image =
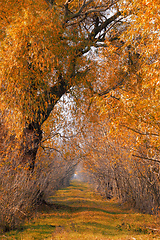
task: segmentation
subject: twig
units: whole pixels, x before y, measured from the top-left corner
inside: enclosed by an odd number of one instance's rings
[[[146,160],[153,161],[159,163],[160,163],[160,161],[156,159],[149,158],[136,155],[132,154],[132,156]]]
[[[158,134],[154,133],[144,133],[139,131],[139,130],[131,128],[122,124],[123,125],[119,125],[126,128],[137,133],[141,135],[144,135],[149,136],[147,135],[156,136],[160,136]]]

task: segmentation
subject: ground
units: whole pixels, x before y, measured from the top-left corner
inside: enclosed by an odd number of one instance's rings
[[[116,199],[107,200],[98,194],[94,192],[88,184],[77,181],[72,181],[69,187],[58,191],[54,196],[48,199],[48,205],[44,205],[39,209],[37,211],[34,218],[25,223],[20,230],[13,231],[3,234],[0,239],[5,240],[57,240],[61,239],[62,240],[102,240],[140,240],[160,239],[160,217],[146,214],[142,214],[119,204]]]

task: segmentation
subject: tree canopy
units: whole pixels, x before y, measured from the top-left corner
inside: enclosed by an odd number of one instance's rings
[[[148,88],[151,83],[153,87],[157,83],[158,71],[158,48],[159,38],[157,37],[158,25],[158,14],[156,2],[138,1],[129,2],[117,1],[75,1],[40,1],[40,2],[28,0],[21,2],[14,0],[2,2],[2,44],[1,95],[2,107],[11,111],[11,117],[18,113],[18,117],[25,123],[40,127],[47,118],[53,109],[56,103],[63,95],[69,91],[73,91],[76,86],[81,86],[86,87],[93,93],[103,95],[108,93],[121,85],[126,85],[129,76],[128,71],[133,72],[132,79],[129,80],[130,84],[136,85],[137,78],[140,78],[143,73],[143,84],[144,88]],[[102,61],[97,61],[87,55],[93,47],[100,50],[100,56],[98,53],[97,58],[105,59]],[[137,69],[140,57],[143,62],[141,69]],[[113,76],[107,77],[105,72],[112,72]],[[152,84],[149,78],[152,73]],[[99,86],[96,90],[95,84]],[[111,65],[107,66],[107,61]],[[98,69],[94,66],[98,64]],[[92,75],[87,74],[91,71]],[[16,114],[12,114],[13,110]]]
[[[0,153],[3,176],[8,174],[8,165],[11,170],[23,167],[31,173],[35,172],[35,159],[39,159],[39,169],[45,169],[49,176],[50,166],[55,175],[54,181],[60,182],[58,174],[71,176],[79,161],[83,162],[83,166],[95,182],[106,188],[106,183],[113,186],[125,202],[129,197],[137,205],[151,192],[150,198],[153,208],[159,206],[159,182],[160,170],[159,166],[160,136],[160,116],[159,43],[159,9],[160,5],[158,0],[135,0],[131,1],[115,0],[22,0],[3,0],[1,4],[1,62],[0,97],[1,101],[0,110],[1,121],[0,126]],[[38,188],[35,193],[40,196],[52,178],[52,174],[46,181],[42,191]],[[109,196],[113,194],[110,187],[109,193],[106,189]],[[27,172],[24,178],[24,183],[28,177]],[[43,171],[41,180],[46,177]],[[136,186],[140,186],[142,191],[137,190]],[[141,197],[137,198],[137,191]],[[132,189],[130,194],[128,188]],[[129,181],[133,177],[134,181]]]

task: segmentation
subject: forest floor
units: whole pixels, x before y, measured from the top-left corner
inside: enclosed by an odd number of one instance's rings
[[[21,230],[11,231],[0,236],[0,239],[5,240],[58,240],[72,240],[96,240],[116,240],[136,240],[143,239],[141,240],[160,239],[160,217],[146,214],[142,214],[128,208],[120,205],[115,199],[107,200],[94,192],[88,184],[76,181],[72,181],[70,186],[64,189],[59,190],[54,196],[49,199],[50,204],[41,206],[41,207],[37,212],[34,218],[24,224]]]

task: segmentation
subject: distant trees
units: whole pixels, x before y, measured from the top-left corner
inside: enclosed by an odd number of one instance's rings
[[[93,183],[96,190],[102,194],[106,198],[118,197],[121,202],[126,203],[144,212],[153,213],[158,213],[160,204],[159,198],[160,192],[159,184],[160,178],[160,156],[152,149],[153,158],[146,157],[151,143],[144,138],[144,142],[139,144],[137,136],[138,134],[130,130],[122,129],[122,127],[116,127],[116,136],[114,131],[112,131],[112,123],[107,117],[104,121],[100,120],[98,125],[97,123],[85,138],[85,143],[86,157],[83,163],[84,168],[88,174],[89,181]],[[136,150],[139,154],[135,155]]]
[[[157,12],[158,2],[149,1],[131,1],[124,4],[125,9],[123,14],[131,13],[127,30],[122,33],[120,42],[114,37],[112,43],[116,50],[112,50],[112,54],[108,51],[104,53],[107,72],[107,82],[112,82],[123,75],[122,81],[115,85],[110,93],[105,90],[99,94],[100,98],[96,98],[96,104],[91,107],[99,113],[98,123],[94,123],[95,126],[86,138],[86,147],[89,152],[87,159],[84,164],[99,191],[108,197],[118,195],[123,202],[127,202],[144,212],[155,213],[159,212],[160,200],[160,129],[159,121],[160,117],[159,98],[160,94],[159,73],[159,51],[158,47],[159,43],[158,31],[159,25],[158,21],[159,13]],[[124,25],[118,25],[113,31],[117,32]],[[91,118],[95,119],[95,115]]]

